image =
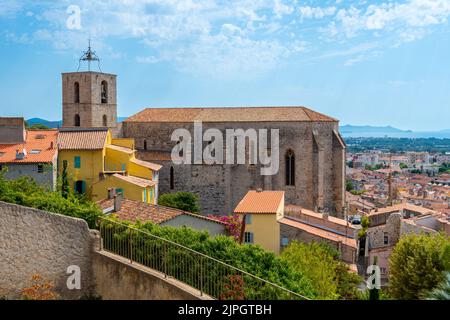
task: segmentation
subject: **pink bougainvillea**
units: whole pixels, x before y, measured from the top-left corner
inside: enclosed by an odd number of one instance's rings
[[[226,229],[229,235],[233,237],[237,241],[241,240],[240,239],[241,234],[242,222],[239,216],[237,215],[220,216],[214,215],[209,215],[208,217],[222,222],[226,225]]]

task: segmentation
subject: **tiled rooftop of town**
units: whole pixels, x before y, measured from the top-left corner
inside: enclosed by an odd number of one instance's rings
[[[195,120],[205,122],[275,122],[291,122],[296,121],[303,122],[318,121],[335,122],[338,120],[304,107],[283,107],[235,107],[187,108],[147,108],[135,115],[125,120],[125,122],[191,122]]]
[[[27,130],[26,135],[26,140],[24,143],[12,144],[0,144],[0,163],[46,163],[50,162],[54,159],[57,149],[56,151],[57,130]],[[26,150],[26,154],[23,159],[18,159],[16,156],[16,152],[23,152],[24,148]]]

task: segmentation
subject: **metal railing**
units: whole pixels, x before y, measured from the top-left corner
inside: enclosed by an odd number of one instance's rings
[[[158,271],[166,277],[171,277],[199,290],[200,295],[205,294],[215,299],[226,300],[308,300],[308,298],[270,282],[216,259],[174,242],[152,234],[148,231],[142,230],[120,222],[102,217],[99,221],[99,226],[102,242],[102,249],[129,259],[131,263],[135,262]]]

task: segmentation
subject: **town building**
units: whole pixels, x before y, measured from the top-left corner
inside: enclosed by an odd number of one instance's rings
[[[146,223],[148,222],[162,226],[183,227],[187,227],[199,231],[207,231],[210,236],[224,235],[228,235],[227,227],[225,223],[215,219],[173,208],[123,198],[122,193],[116,193],[116,189],[111,188],[108,192],[108,198],[97,202],[98,205],[106,215],[111,215],[116,217],[120,220],[136,223],[137,222]]]
[[[281,190],[285,192],[286,201],[316,211],[325,211],[333,215],[343,217],[345,204],[345,145],[339,133],[339,121],[304,107],[251,107],[229,108],[147,108],[119,124],[117,123],[116,76],[108,73],[87,71],[66,73],[62,73],[63,103],[63,128],[82,127],[86,128],[109,127],[113,137],[129,138],[136,140],[137,158],[162,165],[159,182],[160,193],[168,193],[187,190],[199,196],[201,209],[204,214],[229,215],[248,191],[260,188],[267,190]],[[198,163],[174,165],[170,152],[182,141],[172,141],[172,134],[177,129],[186,129],[194,137],[194,122],[201,122],[204,131],[217,128],[225,136],[227,130],[268,130],[269,139],[267,153],[272,155],[272,131],[279,130],[279,152],[277,160],[277,171],[272,175],[261,174],[261,168],[266,165],[261,163],[250,163],[247,158],[244,164]],[[83,57],[90,62],[97,59],[89,48]],[[246,155],[251,154],[250,149],[262,143],[258,136],[257,143],[252,146],[246,144]],[[195,149],[195,143],[192,143],[186,153]],[[212,140],[199,142],[205,147]]]
[[[342,260],[352,266],[355,271],[358,254],[358,248],[357,233],[358,229],[347,221],[329,215],[325,213],[318,213],[293,205],[285,205],[284,216],[279,220],[281,237],[281,248],[285,247],[294,240],[300,242],[324,242],[335,248],[340,254]]]
[[[127,198],[156,205],[158,197],[158,172],[162,166],[136,159],[133,139],[112,138],[109,128],[60,128],[57,141],[59,150],[58,165],[60,176],[65,169],[69,182],[69,186],[75,193],[85,194],[91,199],[95,201],[107,198],[109,188],[115,188]]]
[[[0,117],[0,169],[4,171],[4,176],[9,179],[16,179],[25,176],[31,177],[41,186],[54,190],[56,189],[57,179],[57,170],[56,165],[58,152],[56,146],[57,130],[26,130],[25,126],[25,122],[23,118],[12,118]]]
[[[369,215],[370,224],[366,233],[365,248],[365,254],[366,264],[372,264],[376,258],[377,264],[380,268],[382,284],[387,285],[389,273],[389,258],[395,246],[398,242],[402,235],[411,233],[420,234],[418,233],[432,234],[442,232],[450,236],[450,218],[444,214],[425,208],[405,203],[382,209]]]
[[[238,204],[234,211],[240,218],[243,224],[243,243],[258,244],[265,249],[278,254],[280,251],[280,227],[278,223],[278,219],[282,218],[284,210],[285,200],[285,195],[284,191],[264,191],[260,189],[248,191],[241,201]]]

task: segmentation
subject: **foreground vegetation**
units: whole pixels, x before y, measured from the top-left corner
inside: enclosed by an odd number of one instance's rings
[[[36,184],[34,180],[28,177],[22,177],[16,180],[11,180],[5,179],[2,172],[0,172],[0,201],[3,201],[47,211],[61,214],[86,220],[90,228],[94,228],[96,220],[102,213],[96,204],[83,197],[69,193],[64,198],[60,192],[52,192]]]
[[[233,237],[227,236],[210,237],[207,232],[201,232],[186,228],[163,227],[149,223],[143,224],[137,223],[133,227],[174,242],[223,262],[287,289],[314,299],[357,299],[356,286],[361,279],[357,276],[348,272],[347,266],[338,260],[338,252],[325,244],[303,244],[293,243],[282,255],[278,257],[256,245],[240,245]],[[95,228],[96,221],[102,214],[95,203],[69,192],[63,195],[60,191],[53,192],[39,186],[30,178],[25,177],[15,180],[6,180],[0,172],[0,201],[8,202],[79,218],[86,220],[91,228]],[[176,248],[163,256],[162,242],[153,241],[145,234],[129,236],[130,228],[114,229],[113,238],[125,248],[140,243],[144,246],[133,249],[133,260],[144,262],[154,261],[156,269],[170,267],[169,272],[188,283],[198,278],[198,258],[190,252]],[[251,298],[258,294],[267,295],[273,294],[267,287],[262,288],[259,282],[245,276],[220,278],[220,267],[213,266],[207,269],[211,272],[203,277],[205,288],[223,287],[228,289],[218,298]],[[253,292],[239,290],[240,284],[243,280],[247,280],[246,286]]]
[[[450,238],[443,234],[435,234],[431,235],[421,234],[409,234],[403,236],[394,248],[390,258],[389,293],[395,299],[423,299],[428,297],[432,291],[441,285],[446,282],[446,272],[450,272]]]

